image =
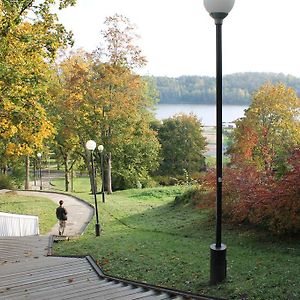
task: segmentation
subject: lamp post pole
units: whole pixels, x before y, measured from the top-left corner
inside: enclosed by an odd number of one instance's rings
[[[222,222],[221,224],[222,216],[222,154],[223,156],[222,149],[222,23],[216,23],[216,120],[217,124],[216,143],[216,172],[217,170],[216,179],[216,191],[217,205],[216,242],[216,247],[219,248],[221,247],[221,236]]]
[[[88,140],[86,144],[86,148],[90,151],[91,164],[92,172],[92,192],[94,196],[95,208],[96,217],[95,232],[96,236],[100,236],[100,228],[98,212],[97,197],[95,182],[95,177],[94,158],[94,151],[96,147],[96,142],[92,140]]]
[[[226,277],[227,269],[226,254],[227,248],[225,244],[222,244],[222,154],[223,156],[222,149],[222,26],[223,20],[228,14],[233,7],[235,0],[204,0],[204,5],[211,17],[215,20],[216,30],[216,124],[216,198],[216,243],[210,246],[210,283],[215,284],[222,282]]]
[[[42,172],[41,167],[42,169],[41,162],[42,155],[39,151],[39,153],[37,153],[37,156],[39,160],[39,172],[40,186],[40,190],[42,190]]]
[[[104,163],[103,156],[104,146],[99,144],[98,149],[100,153],[101,166],[101,170],[102,186],[102,202],[105,203],[105,199],[104,182]]]

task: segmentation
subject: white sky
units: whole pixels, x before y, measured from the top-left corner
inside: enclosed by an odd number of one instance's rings
[[[203,5],[203,0],[77,0],[77,6],[63,10],[59,15],[61,22],[74,33],[75,48],[81,47],[89,51],[94,50],[100,42],[100,34],[105,17],[118,13],[127,16],[137,27],[137,33],[141,36],[140,45],[142,50],[148,61],[147,67],[143,70],[142,74],[168,76],[193,75],[215,76],[215,28],[214,21],[208,14]],[[300,78],[300,27],[299,22],[300,0],[236,0],[235,5],[223,24],[223,74],[229,74],[237,72],[274,72],[294,75]]]

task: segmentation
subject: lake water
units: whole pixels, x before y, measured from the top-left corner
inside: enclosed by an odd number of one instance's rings
[[[187,114],[192,113],[196,115],[202,122],[204,126],[216,126],[216,106],[212,105],[204,105],[182,104],[158,104],[155,113],[157,119],[162,120],[171,117],[176,114],[185,113]],[[247,106],[223,105],[223,122],[228,123],[235,121],[235,120],[244,116],[244,110],[248,108]]]

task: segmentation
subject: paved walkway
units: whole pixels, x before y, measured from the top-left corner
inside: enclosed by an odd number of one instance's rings
[[[82,201],[70,196],[62,194],[54,193],[39,191],[19,191],[16,193],[20,195],[33,196],[40,196],[48,198],[53,201],[58,205],[59,200],[64,200],[64,206],[67,210],[68,214],[68,220],[64,235],[69,236],[74,236],[81,235],[93,216],[94,211],[93,207]],[[49,235],[58,235],[58,222],[52,229],[49,233]],[[55,211],[52,213],[55,214]]]

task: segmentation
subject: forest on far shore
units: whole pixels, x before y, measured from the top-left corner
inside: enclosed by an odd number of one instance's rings
[[[151,78],[154,82],[158,90],[160,99],[159,103],[164,104],[215,104],[215,77],[203,76],[181,76],[176,78],[168,77],[153,77]],[[268,82],[273,84],[282,83],[289,87],[294,88],[297,92],[298,96],[300,96],[300,78],[290,75],[286,75],[282,73],[271,73],[248,72],[244,73],[237,73],[223,76],[223,103],[229,105],[249,105],[251,100],[251,95],[265,83]]]

